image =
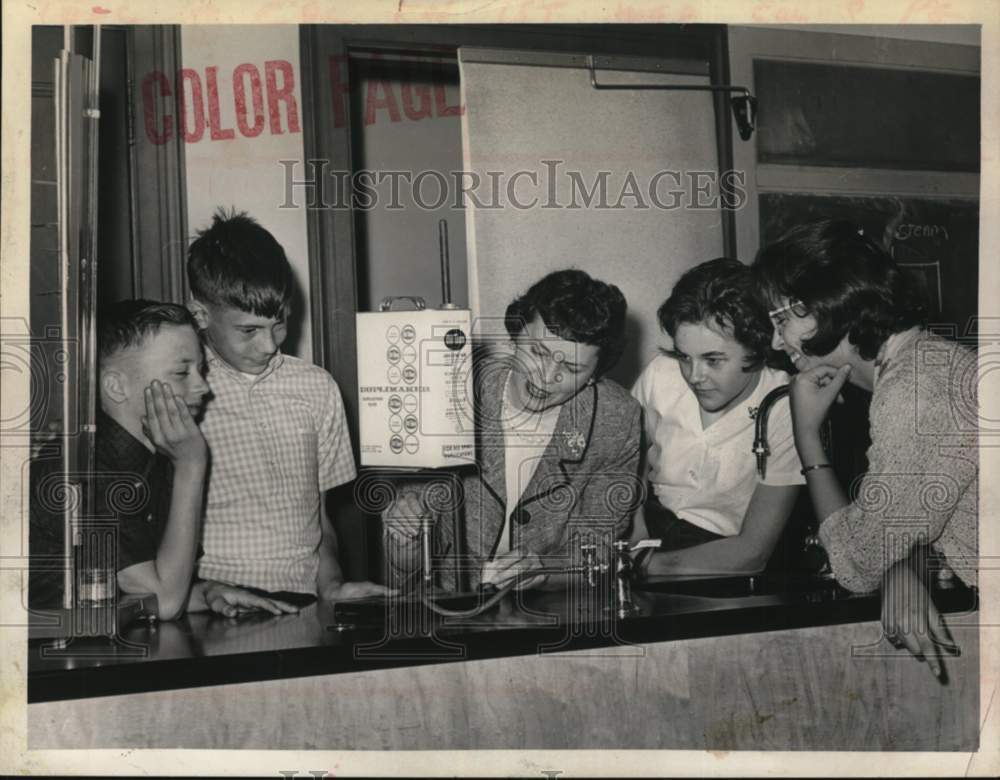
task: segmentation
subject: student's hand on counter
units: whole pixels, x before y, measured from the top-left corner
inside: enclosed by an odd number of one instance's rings
[[[827,365],[818,365],[794,376],[790,382],[790,402],[796,436],[806,433],[818,432],[831,406],[836,400],[851,371],[850,365],[845,365],[838,368]]]
[[[422,523],[431,516],[418,495],[414,492],[405,490],[398,493],[394,502],[385,512],[383,518],[384,527],[391,537],[399,543],[407,544],[417,539],[421,530]]]
[[[144,391],[146,414],[142,421],[146,435],[160,453],[166,456],[175,464],[206,464],[208,453],[206,441],[183,400],[175,396],[170,385],[154,380]]]
[[[942,655],[955,654],[958,650],[931,598],[929,591],[912,567],[908,558],[898,562],[885,573],[882,594],[882,622],[884,635],[888,641],[898,648],[904,647],[920,661],[926,661],[935,677],[943,681]]]
[[[299,613],[299,609],[295,606],[279,600],[259,596],[237,587],[215,582],[205,584],[204,599],[209,611],[229,617],[236,617],[245,612],[261,610],[269,612],[275,615]]]
[[[499,588],[504,586],[517,576],[529,574],[531,570],[544,568],[541,561],[536,553],[513,550],[498,556],[484,565],[481,571],[480,580],[483,585],[493,585]],[[545,573],[533,577],[521,579],[516,586],[516,590],[524,590],[541,587],[549,577]]]
[[[387,587],[383,585],[368,581],[358,581],[354,582],[330,582],[319,595],[322,600],[332,602],[359,599],[375,596],[385,596],[397,594],[398,590]]]

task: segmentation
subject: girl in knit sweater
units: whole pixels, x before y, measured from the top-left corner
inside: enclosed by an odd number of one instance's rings
[[[930,597],[926,581],[926,550],[933,547],[968,585],[976,585],[978,464],[977,354],[923,329],[924,308],[913,286],[885,250],[850,223],[825,220],[800,226],[761,250],[754,265],[755,275],[772,307],[773,347],[784,350],[797,370],[790,391],[795,443],[820,527],[819,534],[839,583],[857,592],[882,591],[882,620],[887,639],[929,663],[936,676],[942,677],[941,652],[955,647]],[[838,482],[820,440],[819,428],[846,381],[871,393],[869,471],[851,487],[850,498]]]

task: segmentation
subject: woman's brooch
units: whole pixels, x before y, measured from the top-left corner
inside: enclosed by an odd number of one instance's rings
[[[586,443],[586,439],[582,433],[577,431],[572,433],[567,433],[567,445],[575,457],[579,457],[582,453]]]

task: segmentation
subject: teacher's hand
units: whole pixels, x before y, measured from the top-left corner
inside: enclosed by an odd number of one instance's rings
[[[368,581],[357,581],[353,582],[330,582],[319,595],[325,601],[332,602],[354,600],[377,596],[389,596],[397,594],[398,590],[387,587],[383,585]]]
[[[790,404],[796,436],[818,432],[828,412],[850,375],[851,367],[846,364],[838,368],[828,365],[815,366],[793,377],[790,383]]]
[[[400,544],[408,544],[415,541],[419,537],[422,525],[426,520],[431,519],[431,515],[416,492],[401,489],[392,505],[384,511],[383,520],[384,527],[391,538]]]
[[[518,576],[522,577],[516,586],[516,590],[524,590],[541,586],[546,580],[549,575],[543,574],[532,577],[526,577],[532,570],[544,568],[538,554],[514,550],[500,555],[489,561],[482,567],[480,579],[482,584],[491,584],[499,588],[509,583]]]

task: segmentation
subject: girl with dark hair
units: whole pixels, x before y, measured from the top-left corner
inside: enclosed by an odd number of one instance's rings
[[[773,346],[786,352],[798,371],[790,391],[796,445],[817,517],[821,519],[819,534],[839,583],[851,590],[865,593],[882,588],[884,626],[888,640],[929,661],[934,672],[940,676],[939,648],[952,646],[946,629],[927,593],[925,563],[928,545],[944,555],[952,569],[971,586],[976,583],[978,455],[975,353],[922,329],[923,308],[908,278],[884,249],[847,222],[821,221],[797,227],[759,253],[754,269],[761,287],[772,304]],[[871,393],[869,471],[852,490],[853,501],[837,481],[820,440],[820,426],[847,381]]]
[[[773,360],[766,308],[755,292],[750,269],[738,260],[722,258],[703,263],[684,273],[658,311],[661,326],[672,341],[671,348],[651,361],[631,391],[644,408],[647,454],[648,499],[637,518],[633,538],[653,537],[661,539],[661,549],[649,556],[647,574],[754,574],[764,568],[791,512],[803,480],[794,446],[787,398],[779,400],[769,414],[769,445],[771,453],[763,477],[757,473],[753,454],[755,413],[770,392],[788,383],[788,374],[765,365]]]
[[[546,276],[508,306],[504,323],[514,346],[511,354],[482,358],[476,368],[476,417],[479,471],[462,480],[464,531],[471,585],[488,584],[499,586],[542,566],[545,557],[553,567],[568,566],[580,542],[595,541],[602,550],[624,535],[642,488],[637,478],[641,424],[639,404],[620,386],[604,376],[623,351],[626,301],[619,289],[578,270],[562,270]],[[402,585],[412,578],[420,564],[419,530],[422,520],[434,512],[412,486],[397,489],[397,499],[384,515],[389,578]],[[439,550],[455,549],[450,522],[435,522],[434,537]],[[520,588],[563,586],[564,577],[543,575],[520,580]]]

